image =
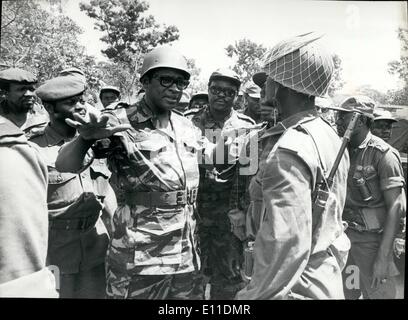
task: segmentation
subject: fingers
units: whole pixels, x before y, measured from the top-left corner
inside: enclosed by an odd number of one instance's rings
[[[125,131],[131,128],[131,125],[127,124],[122,124],[124,125],[120,125],[113,127],[115,128],[111,128],[112,135],[113,134],[119,132]]]
[[[65,122],[70,126],[76,129],[78,129],[81,125],[82,124],[78,122],[67,118],[66,120],[65,118]]]

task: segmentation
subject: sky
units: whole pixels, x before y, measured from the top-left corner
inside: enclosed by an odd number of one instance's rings
[[[382,92],[396,88],[400,85],[397,77],[390,75],[387,71],[388,62],[398,59],[401,53],[401,46],[397,36],[398,27],[408,27],[407,18],[407,5],[405,1],[364,1],[360,2],[348,1],[321,1],[299,0],[293,1],[259,0],[147,0],[150,5],[148,13],[153,15],[158,23],[177,26],[181,38],[172,44],[187,57],[195,59],[197,67],[201,69],[201,80],[206,81],[212,72],[219,67],[232,66],[234,61],[225,55],[225,47],[241,39],[246,38],[270,48],[277,42],[286,38],[311,31],[320,32],[326,34],[320,41],[332,52],[337,54],[342,58],[343,76],[346,84],[342,91],[347,93],[362,85],[368,85]],[[93,21],[79,10],[79,0],[63,0],[63,13],[69,16],[83,28],[84,32],[79,41],[87,48],[88,53],[100,60],[106,59],[100,52],[105,46],[99,39],[102,34],[93,28]]]

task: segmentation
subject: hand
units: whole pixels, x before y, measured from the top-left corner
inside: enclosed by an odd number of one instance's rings
[[[101,115],[95,112],[89,112],[88,114],[89,120],[83,117],[78,114],[73,114],[76,121],[69,119],[65,120],[68,125],[77,129],[81,137],[85,140],[95,140],[107,138],[118,132],[124,131],[131,128],[130,124],[125,124],[113,126],[108,123],[109,117],[108,115]]]
[[[381,283],[383,283],[387,281],[388,272],[388,268],[389,262],[387,258],[381,257],[377,257],[374,263],[373,270],[373,279],[371,285],[372,288],[377,289]]]
[[[228,216],[230,220],[232,233],[240,240],[243,241],[246,239],[246,227],[245,229],[246,218],[245,214],[243,211],[236,208],[237,209],[233,209],[228,212]]]

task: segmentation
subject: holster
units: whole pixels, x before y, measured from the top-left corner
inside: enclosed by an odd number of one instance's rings
[[[382,232],[383,227],[385,222],[386,214],[386,207],[379,207],[377,208],[365,208],[345,209],[343,213],[343,218],[348,224],[351,229],[361,232],[374,232],[378,233]]]

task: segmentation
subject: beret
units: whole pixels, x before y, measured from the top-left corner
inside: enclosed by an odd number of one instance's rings
[[[9,68],[0,72],[0,81],[3,82],[14,82],[25,83],[29,84],[38,82],[37,81],[37,79],[35,75],[28,71],[22,69],[16,68]]]
[[[41,100],[50,102],[64,99],[78,95],[84,92],[86,88],[84,82],[80,78],[73,76],[61,76],[48,80],[36,90],[36,94]]]

